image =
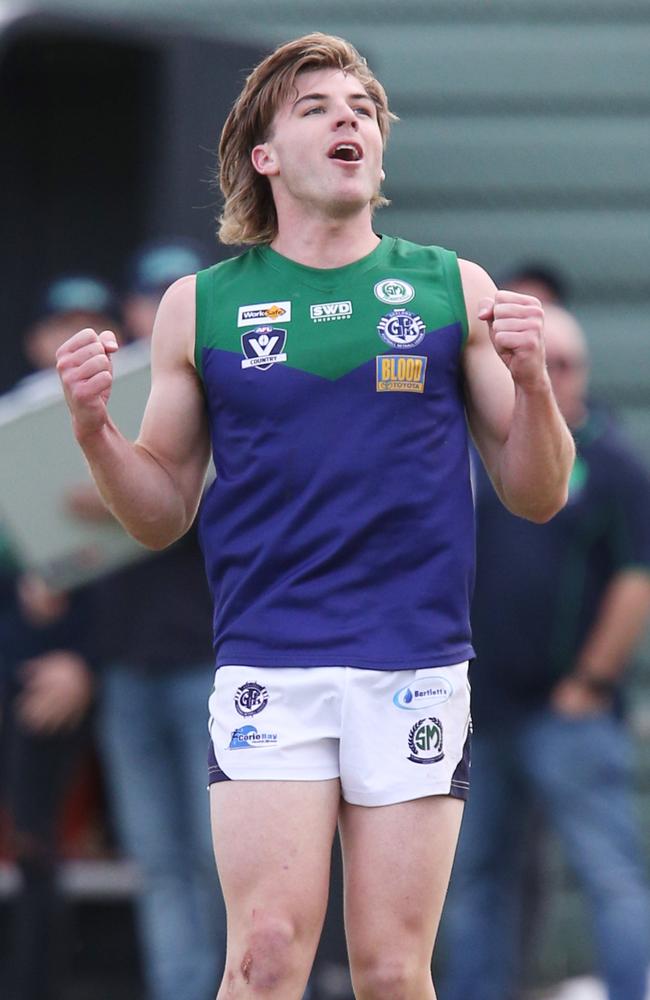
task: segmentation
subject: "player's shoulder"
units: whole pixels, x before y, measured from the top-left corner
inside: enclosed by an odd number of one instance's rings
[[[196,274],[189,274],[175,280],[166,290],[161,300],[161,307],[164,306],[168,308],[180,308],[194,302],[197,278]]]
[[[496,288],[493,280],[486,270],[476,262],[464,258],[458,257],[458,265],[465,294],[480,297],[491,293]]]
[[[173,282],[165,292],[159,305],[154,326],[152,341],[152,354],[154,358],[182,359],[193,358],[193,353],[196,313],[196,274],[191,274],[182,277]]]

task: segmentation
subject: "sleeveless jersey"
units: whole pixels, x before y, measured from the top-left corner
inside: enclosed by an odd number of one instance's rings
[[[218,666],[341,666],[393,670],[449,665],[473,657],[468,615],[474,568],[474,525],[460,359],[468,327],[457,259],[452,252],[384,236],[375,250],[359,261],[336,269],[318,269],[294,263],[268,247],[257,247],[197,274],[196,366],[204,386],[217,477],[204,498],[200,516],[200,533],[214,605],[214,639]]]

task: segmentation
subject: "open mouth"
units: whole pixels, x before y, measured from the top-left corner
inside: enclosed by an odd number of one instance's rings
[[[339,142],[331,148],[328,154],[330,159],[335,159],[347,162],[359,162],[363,157],[362,149],[358,144],[347,142]]]

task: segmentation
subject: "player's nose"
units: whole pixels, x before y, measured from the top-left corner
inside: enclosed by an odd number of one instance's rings
[[[358,130],[358,120],[353,109],[346,105],[342,105],[336,112],[335,123],[336,121],[336,128],[339,128],[343,126],[352,126],[353,130]]]

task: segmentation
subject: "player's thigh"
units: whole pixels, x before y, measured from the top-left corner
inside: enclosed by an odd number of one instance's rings
[[[318,937],[324,917],[329,887],[331,849],[336,826],[340,797],[339,779],[318,781],[277,781],[245,780],[220,782],[211,786],[211,815],[215,856],[228,913],[229,945],[232,939],[243,940],[252,932],[254,920],[278,921],[305,941]]]
[[[340,825],[345,877],[345,907],[346,929],[351,963],[363,966],[375,961],[377,955],[408,954],[416,961],[429,962],[438,927],[449,880],[463,812],[464,801],[447,795],[420,798],[387,806],[365,807],[342,803]]]

